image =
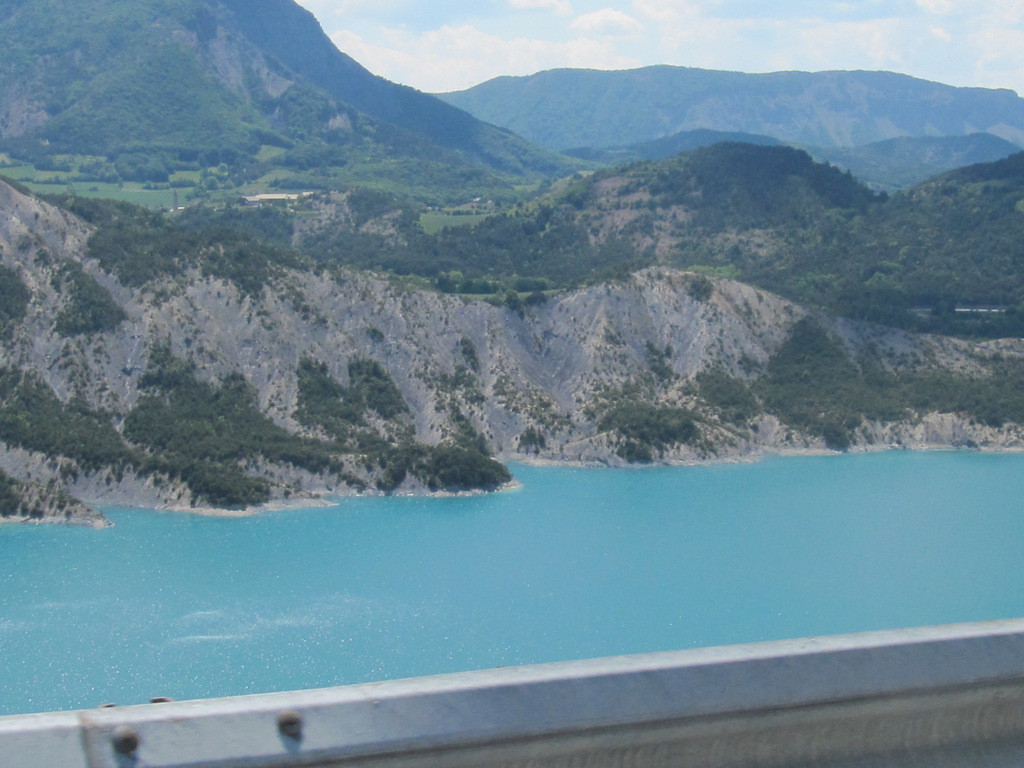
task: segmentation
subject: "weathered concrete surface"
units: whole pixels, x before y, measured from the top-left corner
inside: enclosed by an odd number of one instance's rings
[[[703,649],[503,669],[301,692],[0,718],[0,751],[4,768],[69,768],[289,766],[530,766],[712,766],[736,768],[752,766],[1024,766],[1024,619]],[[113,747],[117,733],[138,736],[138,750],[119,755]],[[278,723],[284,712],[301,728],[300,739],[283,734]]]

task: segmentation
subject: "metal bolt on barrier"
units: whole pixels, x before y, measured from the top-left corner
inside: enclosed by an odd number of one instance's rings
[[[127,756],[133,754],[138,748],[140,744],[140,739],[139,735],[134,729],[129,726],[119,726],[113,731],[112,738],[112,743],[114,751],[118,754]]]
[[[303,723],[301,715],[297,712],[293,710],[284,710],[277,715],[277,724],[279,732],[284,736],[291,739],[298,740],[302,739],[302,727]]]

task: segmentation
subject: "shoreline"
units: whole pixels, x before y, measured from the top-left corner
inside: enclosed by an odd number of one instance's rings
[[[331,491],[311,492],[309,496],[294,495],[290,498],[274,500],[254,507],[236,508],[222,508],[198,505],[196,506],[174,505],[155,508],[155,511],[182,514],[192,514],[205,517],[234,518],[252,517],[264,513],[306,508],[335,506],[340,500],[348,498],[384,498],[389,496],[396,498],[458,498],[478,496],[490,493],[500,493],[516,491],[524,487],[520,481],[514,479],[491,491],[481,490],[420,492],[408,491],[400,493],[386,494],[381,492],[340,494]],[[130,508],[132,505],[118,505]]]
[[[272,512],[311,507],[331,506],[333,502],[322,495],[316,494],[306,497],[297,497],[275,500],[254,507],[234,508],[222,508],[199,505],[195,506],[175,505],[157,508],[155,511],[185,514],[191,514],[207,517],[236,518],[251,517],[266,512]]]
[[[834,456],[888,452],[935,452],[939,451],[993,454],[1024,454],[1024,444],[999,445],[990,443],[982,445],[917,442],[888,442],[884,443],[855,445],[846,450],[840,451],[818,446],[796,446],[765,448],[719,456],[664,459],[642,464],[631,464],[620,461],[565,459],[516,454],[500,457],[501,461],[525,466],[575,469],[642,469],[658,467],[691,467],[755,463],[777,457]],[[378,491],[353,491],[340,493],[335,489],[324,488],[273,500],[260,505],[241,508],[227,508],[176,503],[143,506],[122,500],[115,502],[81,500],[100,515],[99,519],[25,519],[21,517],[0,518],[0,524],[64,524],[101,529],[114,525],[104,515],[104,509],[132,509],[220,518],[245,518],[267,513],[297,509],[334,506],[346,498],[456,498],[517,491],[523,488],[522,481],[514,479],[492,490],[442,491],[431,492],[425,489],[412,489],[388,494]]]
[[[1024,453],[1024,446],[966,446],[932,443],[919,445],[888,443],[886,444],[856,445],[844,450],[836,450],[823,447],[780,447],[706,458],[666,459],[644,463],[608,462],[597,460],[586,461],[574,459],[564,460],[534,456],[517,456],[506,458],[510,462],[539,467],[595,468],[628,469],[635,468],[709,466],[724,464],[735,464],[754,463],[774,457],[825,456],[839,456],[863,453],[900,452],[957,452],[999,454],[1015,454]]]
[[[616,464],[599,461],[564,460],[531,456],[510,456],[503,461],[537,467],[595,469],[641,469],[659,467],[689,467],[755,463],[772,458],[827,456],[839,456],[862,453],[903,452],[958,452],[1000,454],[1024,454],[1024,446],[958,446],[937,444],[908,445],[904,444],[856,445],[843,452],[821,447],[797,447],[761,450],[721,457],[661,460],[643,464]],[[333,491],[310,492],[308,496],[294,495],[290,498],[274,500],[254,507],[238,508],[175,505],[156,508],[156,511],[224,518],[242,518],[255,516],[264,513],[306,508],[335,506],[343,498],[465,498],[494,493],[514,492],[523,488],[522,481],[514,479],[493,490],[443,491],[409,491],[387,494],[380,492],[356,492],[340,494]]]

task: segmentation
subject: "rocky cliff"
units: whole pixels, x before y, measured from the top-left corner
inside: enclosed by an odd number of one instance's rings
[[[765,451],[826,449],[830,435],[771,405],[774,390],[750,389],[760,380],[769,380],[796,331],[812,322],[846,360],[869,360],[888,376],[901,372],[986,377],[993,362],[1024,358],[1024,341],[979,343],[910,334],[811,315],[799,306],[737,282],[655,267],[614,282],[554,295],[542,303],[514,309],[427,290],[409,282],[363,272],[280,269],[257,296],[195,270],[132,289],[86,256],[90,227],[66,213],[0,182],[0,262],[9,275],[0,368],[0,468],[16,480],[45,484],[93,504],[115,503],[171,508],[205,503],[192,476],[161,462],[160,451],[131,431],[142,405],[152,406],[155,358],[186,361],[198,382],[215,387],[231,380],[252,393],[254,403],[278,430],[330,448],[335,458],[320,464],[291,460],[282,452],[229,457],[246,476],[264,482],[268,500],[333,493],[428,490],[439,486],[414,470],[385,478],[395,452],[374,454],[367,441],[409,439],[409,445],[452,445],[469,435],[503,460],[545,460],[563,462],[694,461],[752,456]],[[903,410],[892,418],[879,411],[843,427],[847,448],[867,445],[1022,447],[1024,435],[1013,421],[978,420],[966,414]],[[357,384],[353,361],[372,361],[380,382],[392,381],[405,407],[369,409],[345,443],[328,423],[311,420],[308,385],[310,370],[349,399]],[[78,285],[96,286],[119,309],[101,331],[67,322]],[[28,392],[70,425],[43,447],[17,427]],[[107,464],[69,444],[71,430],[84,423],[124,444]]]

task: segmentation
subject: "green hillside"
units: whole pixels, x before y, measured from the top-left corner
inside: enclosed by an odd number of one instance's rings
[[[2,86],[7,94],[22,92],[22,104],[6,103],[5,146],[34,152],[104,154],[162,145],[179,150],[190,144],[200,150],[242,150],[253,145],[255,124],[261,122],[260,116],[204,72],[186,46],[172,40],[173,32],[196,26],[197,3],[116,2],[103,0],[91,4],[22,2],[3,19]],[[187,99],[192,109],[181,110],[183,99]],[[22,112],[20,126],[13,113]]]
[[[878,191],[894,192],[914,186],[942,173],[966,166],[999,160],[1021,150],[1011,142],[988,133],[973,133],[965,136],[906,136],[853,147],[802,147],[816,159],[848,170],[861,181]],[[657,139],[624,146],[602,148],[584,147],[566,150],[564,154],[601,165],[610,166],[639,161],[662,160],[683,152],[687,152],[725,142],[753,144],[769,146],[784,144],[779,139],[757,134],[697,129],[684,131]]]
[[[651,262],[710,269],[843,316],[919,330],[998,336],[1024,333],[1024,215],[1024,154],[951,172],[897,195],[879,197],[833,167],[813,163],[807,154],[787,148],[720,145],[659,163],[638,165],[596,175],[569,192],[564,202],[571,206],[586,201],[576,220],[601,239],[625,238]]]
[[[875,195],[851,176],[791,148],[723,143],[674,158],[593,174],[537,205],[429,234],[391,197],[365,191],[318,196],[295,208],[197,207],[172,217],[117,203],[67,197],[51,199],[93,226],[85,254],[90,265],[153,304],[203,300],[181,287],[209,279],[204,316],[235,292],[240,306],[284,299],[274,310],[251,313],[240,325],[258,324],[264,333],[285,331],[300,317],[314,329],[357,311],[355,335],[376,352],[401,349],[394,325],[448,324],[433,313],[468,310],[475,302],[438,296],[437,291],[479,294],[505,309],[503,322],[528,328],[544,318],[562,317],[554,341],[572,325],[572,298],[607,301],[601,312],[621,312],[619,330],[606,329],[593,341],[608,354],[631,354],[622,334],[633,332],[642,307],[660,314],[666,301],[707,308],[720,336],[734,322],[763,330],[769,315],[785,326],[784,342],[762,361],[744,357],[731,371],[714,366],[685,382],[679,373],[677,344],[645,340],[639,348],[641,374],[593,389],[582,415],[612,440],[605,449],[626,462],[651,462],[685,445],[715,453],[711,436],[722,424],[732,440],[767,414],[836,450],[872,440],[863,423],[913,421],[920,412],[955,413],[993,429],[1021,419],[1022,358],[936,338],[922,340],[860,325],[854,349],[830,313],[976,336],[1021,335],[1024,288],[1019,249],[1024,177],[1024,155],[946,175],[899,196]],[[238,371],[213,381],[201,376],[205,343],[183,357],[154,336],[139,383],[140,397],[114,429],[108,413],[74,401],[63,405],[42,379],[13,369],[0,372],[0,429],[7,443],[73,460],[76,466],[174,479],[204,504],[259,504],[271,497],[272,483],[244,469],[262,462],[333,474],[351,486],[392,491],[409,477],[431,489],[495,488],[509,478],[464,410],[487,402],[480,377],[494,374],[469,334],[460,334],[452,371],[414,374],[440,397],[435,407],[451,416],[452,434],[436,446],[413,439],[414,404],[377,359],[351,354],[342,379],[322,352],[303,351],[292,362],[298,393],[290,416],[307,431],[289,432],[261,411],[255,383]],[[96,280],[70,260],[45,282],[60,295],[53,331],[64,340],[126,338],[113,332],[134,321]],[[374,260],[413,279],[392,278],[393,298],[355,297],[369,285],[351,266],[374,266]],[[826,310],[794,322],[792,307],[778,315],[780,300],[706,275],[735,276]],[[8,326],[23,335],[27,305],[26,285],[10,270],[4,276]],[[558,421],[538,405],[535,423],[517,445],[542,448]],[[1002,302],[1002,312],[956,312],[960,301]],[[637,266],[660,264],[693,268],[698,274],[655,269],[629,276]],[[669,292],[637,295],[642,283],[671,285]],[[340,289],[351,291],[342,308],[323,302]],[[427,301],[430,311],[407,314],[406,301]],[[329,208],[333,227],[309,239]],[[560,296],[558,289],[599,281],[597,286]],[[516,387],[495,384],[498,399],[513,397]],[[363,301],[387,314],[368,322]],[[218,319],[203,330],[218,335],[226,330]],[[372,473],[372,480],[351,474],[353,466]],[[314,273],[313,293],[298,287]]]
[[[0,96],[0,152],[7,153],[16,175],[28,183],[82,186],[131,182],[173,186],[186,199],[226,188],[237,192],[327,188],[362,183],[434,198],[514,194],[512,186],[570,169],[570,162],[429,96],[375,77],[335,48],[310,14],[289,0],[263,0],[243,3],[218,0],[98,0],[86,4],[62,0],[20,0],[0,15]]]
[[[1024,153],[952,172],[892,196],[878,194],[835,167],[814,162],[806,152],[790,148],[725,143],[657,162],[638,163],[594,173],[532,204],[473,223],[425,234],[414,211],[384,197],[355,207],[364,212],[356,218],[325,220],[312,213],[294,242],[317,257],[352,265],[426,277],[444,291],[494,295],[497,302],[543,301],[543,291],[622,276],[637,268],[660,264],[733,277],[838,315],[918,330],[984,336],[1017,335],[1024,332]]]
[[[344,227],[326,221],[320,227],[305,225],[299,241],[306,250],[360,267],[379,268],[430,277],[444,289],[472,293],[487,293],[497,285],[532,291],[538,285],[564,288],[625,274],[634,269],[657,263],[685,266],[706,263],[717,250],[717,237],[723,233],[767,232],[794,226],[803,231],[834,210],[865,211],[877,202],[875,194],[833,167],[814,163],[806,153],[786,147],[764,147],[742,144],[720,144],[659,162],[629,165],[592,174],[530,205],[489,217],[472,226],[450,226],[433,235],[425,235],[414,216],[398,214],[398,203],[378,199],[376,210],[367,215],[393,221],[392,232],[372,236],[364,233],[371,228],[351,218]]]
[[[1011,91],[953,87],[888,72],[787,72],[752,74],[664,66],[621,71],[552,70],[525,77],[500,77],[461,92],[442,94],[442,98],[484,120],[501,125],[534,142],[558,150],[579,147],[606,148],[659,139],[682,131],[705,129],[763,134],[796,145],[823,147],[851,147],[903,136],[956,136],[980,131],[993,133],[1024,147],[1024,100]]]

